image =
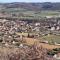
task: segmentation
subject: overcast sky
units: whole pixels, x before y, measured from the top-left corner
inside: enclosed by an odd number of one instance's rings
[[[0,4],[2,2],[6,2],[4,3],[9,2],[60,2],[60,0],[0,0]]]

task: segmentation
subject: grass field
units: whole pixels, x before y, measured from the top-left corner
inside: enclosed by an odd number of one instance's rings
[[[60,43],[60,36],[54,35],[49,35],[45,36],[39,38],[44,41],[45,41],[45,40],[49,42],[55,42]]]

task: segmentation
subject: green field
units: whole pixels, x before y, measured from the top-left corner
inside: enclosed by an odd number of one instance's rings
[[[39,38],[43,41],[48,41],[50,43],[51,42],[55,43],[53,42],[60,43],[60,36],[54,35],[45,35],[47,36],[43,36]]]

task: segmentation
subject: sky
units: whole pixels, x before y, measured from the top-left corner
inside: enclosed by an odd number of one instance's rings
[[[60,0],[0,0],[0,3],[6,3],[9,2],[7,3],[12,2],[60,2]]]

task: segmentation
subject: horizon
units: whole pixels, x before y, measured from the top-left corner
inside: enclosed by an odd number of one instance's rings
[[[60,0],[35,0],[37,1],[33,0],[3,0],[5,1],[1,0],[0,1],[0,3],[8,3],[19,2],[31,3],[39,3],[50,2],[54,3],[58,2],[59,4]]]
[[[0,2],[0,3],[4,4],[2,3],[60,3],[60,2]]]

